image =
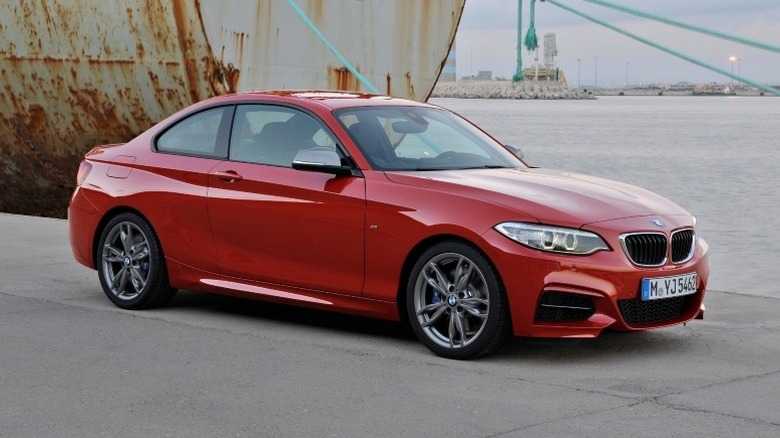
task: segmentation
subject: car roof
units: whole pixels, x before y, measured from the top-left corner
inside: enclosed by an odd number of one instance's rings
[[[333,110],[347,108],[373,106],[406,106],[435,107],[424,103],[383,95],[357,92],[325,90],[259,90],[215,97],[209,100],[224,103],[252,102],[253,101],[294,103],[324,106]]]

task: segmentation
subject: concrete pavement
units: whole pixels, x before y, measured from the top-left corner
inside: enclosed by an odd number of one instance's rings
[[[498,355],[463,363],[435,357],[397,324],[238,299],[185,292],[164,309],[129,313],[113,306],[100,290],[96,273],[74,263],[68,244],[65,221],[0,214],[0,437],[296,437],[307,436],[372,437],[418,436],[435,437],[658,437],[780,437],[780,299],[709,291],[706,319],[686,326],[641,333],[608,333],[598,339],[579,342],[515,340]]]

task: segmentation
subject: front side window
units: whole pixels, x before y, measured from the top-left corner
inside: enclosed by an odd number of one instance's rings
[[[479,168],[514,167],[523,165],[494,140],[466,121],[446,111],[433,108],[407,107],[366,107],[337,111],[335,114],[369,162],[378,170],[437,170]]]
[[[336,142],[332,135],[312,116],[296,109],[271,105],[240,105],[236,111],[231,139],[229,156],[230,160],[279,166],[291,167],[293,159],[300,150],[320,146],[330,147],[337,151]]]
[[[219,146],[220,130],[227,122],[224,117],[229,111],[229,107],[221,107],[200,112],[190,116],[178,122],[166,131],[157,139],[156,146],[158,151],[213,157],[222,156],[222,150]]]

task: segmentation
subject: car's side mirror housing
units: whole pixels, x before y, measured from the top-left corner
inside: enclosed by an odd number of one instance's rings
[[[319,146],[301,150],[296,154],[292,163],[292,167],[297,170],[319,172],[333,174],[339,176],[345,176],[352,175],[353,171],[352,167],[343,165],[341,158],[337,152],[331,148],[324,146]]]
[[[524,158],[524,155],[522,151],[519,147],[512,145],[508,144],[504,146],[514,155],[521,160],[525,159]]]

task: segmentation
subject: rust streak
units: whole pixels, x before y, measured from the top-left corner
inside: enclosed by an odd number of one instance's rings
[[[221,60],[206,58],[206,77],[216,94],[227,94],[236,92],[240,75],[240,71],[231,63],[227,63],[227,67]]]
[[[324,1],[314,1],[308,3],[307,10],[307,14],[310,20],[316,25],[320,25],[323,20],[323,13]]]
[[[391,96],[392,96],[391,80],[391,76],[390,73],[387,73],[386,78],[386,95]]]
[[[406,81],[407,93],[408,98],[415,100],[415,92],[413,83],[411,75],[411,72],[406,72],[404,76],[405,76]]]
[[[337,68],[330,66],[328,68],[328,78],[329,88],[334,90],[351,91],[359,91],[359,84],[358,80],[347,68],[343,67]]]
[[[184,4],[184,0],[174,0],[172,3],[173,14],[175,19],[179,45],[182,52],[186,73],[189,92],[191,98],[193,102],[201,101],[199,90],[198,73],[196,61],[194,57],[194,37],[191,31],[191,27],[186,16],[186,8]]]
[[[88,59],[88,64],[135,64],[137,60],[131,59],[104,59]]]

